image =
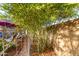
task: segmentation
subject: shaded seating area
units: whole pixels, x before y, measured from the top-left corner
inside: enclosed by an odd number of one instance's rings
[[[24,28],[18,28],[20,27],[11,22],[3,21],[4,20],[0,21],[0,56],[9,56],[9,55],[13,56],[17,55],[15,56],[20,55],[28,55],[27,50],[28,52],[27,47],[27,39],[26,41],[27,38],[25,33],[23,29]],[[21,52],[21,50],[22,50],[22,51]],[[24,52],[23,53],[23,51],[24,51]],[[25,52],[26,52],[26,53],[25,54]]]
[[[4,20],[1,20],[0,23],[0,46],[1,46],[0,50],[1,48],[0,55],[5,55],[5,51],[14,43],[12,43],[14,38],[15,33],[15,29],[16,25],[11,22],[8,22]]]

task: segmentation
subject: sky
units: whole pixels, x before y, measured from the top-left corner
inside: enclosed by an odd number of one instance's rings
[[[5,14],[5,12],[1,10],[0,9],[0,14]]]

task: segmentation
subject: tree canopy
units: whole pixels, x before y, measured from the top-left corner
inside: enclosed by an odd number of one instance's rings
[[[5,13],[6,11],[7,13],[12,20],[13,18],[13,22],[14,21],[21,26],[28,29],[30,31],[35,31],[41,29],[41,27],[46,23],[44,22],[51,21],[58,19],[59,17],[64,18],[70,17],[76,14],[74,10],[76,8],[78,8],[78,4],[72,4],[64,3],[66,4],[61,3],[57,4],[59,3],[54,4],[56,3],[36,3],[38,4],[34,3],[25,3],[27,4],[21,3],[16,4],[18,3],[14,4],[16,3],[12,4],[5,4],[1,5],[3,11],[4,9]]]

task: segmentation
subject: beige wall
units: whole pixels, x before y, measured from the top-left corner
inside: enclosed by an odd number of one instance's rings
[[[53,39],[53,44],[54,50],[56,54],[56,55],[63,56],[67,56],[71,55],[69,56],[75,55],[73,56],[78,55],[79,55],[79,23],[75,24],[77,23],[70,22],[70,25],[66,25],[67,23],[62,27],[61,24],[59,28],[58,27],[56,33],[52,35],[54,36],[52,37]],[[79,21],[79,20],[77,21],[78,23]],[[75,20],[74,22],[76,22]],[[58,24],[57,28],[58,26],[59,26]],[[69,24],[69,23],[68,22],[68,24]],[[51,36],[50,35],[50,37],[51,37]]]

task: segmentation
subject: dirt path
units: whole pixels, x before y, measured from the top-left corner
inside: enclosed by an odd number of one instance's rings
[[[32,56],[55,56],[55,52],[53,51],[45,51],[47,52],[37,53],[32,53]]]

